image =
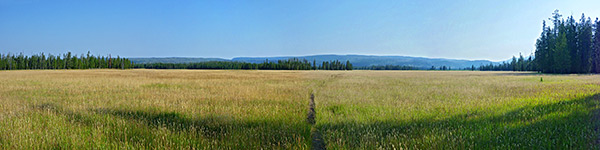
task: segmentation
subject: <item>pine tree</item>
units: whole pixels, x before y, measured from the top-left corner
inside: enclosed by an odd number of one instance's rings
[[[593,71],[595,73],[600,73],[600,21],[597,17],[594,26],[593,47],[592,53],[593,57],[592,59]]]
[[[555,71],[552,73],[570,73],[571,71],[571,59],[568,47],[567,39],[567,35],[565,29],[566,26],[561,22],[559,22],[557,39],[556,40],[554,54],[554,61],[555,65],[554,66]]]
[[[580,66],[577,66],[579,71],[576,73],[589,73],[591,70],[592,48],[593,26],[591,22],[591,19],[587,18],[586,18],[584,14],[582,14],[582,19],[581,17],[580,22],[578,25],[577,48],[578,52],[577,59],[572,61],[579,61]]]
[[[538,70],[544,72],[548,71],[546,69],[546,68],[548,65],[548,47],[549,49],[548,43],[547,45],[548,40],[547,36],[549,31],[548,31],[545,20],[544,22],[543,20],[543,29],[540,37],[536,42],[536,46],[535,55],[536,57],[534,61],[537,66],[537,68],[543,68],[543,70]]]
[[[524,58],[520,52],[519,57],[517,63],[517,71],[523,71],[527,70],[525,68],[525,62]]]
[[[347,60],[346,65],[346,70],[352,70],[353,68],[353,67],[349,60]]]
[[[513,56],[511,60],[510,67],[511,65],[510,69],[511,67],[511,71],[517,71],[517,60],[515,56]]]
[[[571,62],[569,68],[570,71],[566,73],[574,73],[581,72],[581,61],[579,58],[580,52],[578,48],[578,44],[577,37],[578,37],[577,32],[578,27],[573,17],[574,16],[569,16],[566,21],[563,25],[563,28],[558,30],[564,30],[564,32],[566,40],[566,50],[569,54],[569,58],[571,58]]]

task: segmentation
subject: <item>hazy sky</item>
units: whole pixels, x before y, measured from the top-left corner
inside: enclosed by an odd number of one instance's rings
[[[593,18],[600,17],[600,1],[596,0],[579,1],[573,0],[542,0],[538,1],[516,0],[482,0],[464,1],[456,0],[434,1],[365,0],[349,1],[325,0],[307,0],[295,1],[273,0],[268,1],[250,0],[239,1],[227,0],[202,1],[166,0],[154,1],[100,0],[0,0],[0,53],[23,53],[28,55],[41,52],[57,54],[69,51],[79,54],[90,51],[94,54],[110,54],[128,57],[168,57],[173,56],[196,57],[219,57],[228,58],[240,56],[289,56],[321,54],[347,54],[400,55],[449,58],[504,60],[522,52],[525,56],[534,51],[534,44],[541,31],[542,20],[549,18],[554,9],[559,9],[565,16],[573,14],[578,20],[582,13]]]

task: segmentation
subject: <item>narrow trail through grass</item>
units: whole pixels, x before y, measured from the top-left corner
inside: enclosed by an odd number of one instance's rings
[[[321,129],[320,129],[315,125],[317,120],[316,117],[316,113],[315,106],[316,108],[314,92],[315,93],[320,90],[328,84],[335,82],[336,79],[341,79],[339,78],[343,75],[341,73],[337,73],[326,76],[325,79],[317,80],[317,83],[312,83],[307,87],[313,90],[312,91],[311,95],[310,93],[309,108],[307,116],[307,121],[311,126],[311,130],[312,144],[311,149],[316,150],[325,150],[326,148],[326,144],[322,134]]]
[[[312,147],[313,150],[325,150],[325,144],[322,138],[321,133],[318,129],[314,126],[316,118],[315,119],[316,114],[315,109],[315,99],[314,94],[311,93],[310,98],[308,115],[307,116],[307,122],[312,125],[311,126]]]

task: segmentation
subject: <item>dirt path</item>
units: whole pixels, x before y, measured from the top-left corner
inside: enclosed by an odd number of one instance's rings
[[[308,88],[312,89],[313,90],[310,96],[309,106],[309,110],[307,114],[307,121],[312,127],[311,126],[312,148],[314,150],[324,150],[326,149],[326,145],[324,140],[323,139],[321,131],[316,127],[315,128],[316,120],[316,110],[315,97],[314,93],[318,91],[319,89],[323,88],[328,84],[332,82],[334,82],[342,77],[342,73],[336,73],[338,74],[333,74],[327,78],[323,80],[316,83],[311,84]]]
[[[316,119],[315,105],[314,98],[314,94],[311,94],[310,99],[309,106],[309,110],[307,116],[307,122],[313,127],[311,127],[312,147],[313,150],[322,150],[326,149],[325,146],[325,144],[322,138],[320,131],[315,127]]]

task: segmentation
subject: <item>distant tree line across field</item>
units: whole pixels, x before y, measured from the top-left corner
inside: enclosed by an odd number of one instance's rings
[[[511,61],[509,62],[503,62],[499,64],[495,65],[493,64],[483,65],[476,69],[473,65],[471,68],[465,68],[465,70],[471,70],[492,71],[536,71],[538,70],[533,58],[530,56],[526,59],[520,54],[519,58],[513,57]]]
[[[373,66],[361,67],[356,67],[353,69],[360,70],[419,70],[419,68],[413,66],[395,65],[371,65]]]
[[[78,57],[69,52],[62,55],[58,55],[46,54],[42,53],[38,55],[26,56],[21,53],[17,55],[9,54],[0,54],[0,70],[11,70],[34,69],[99,69],[103,68],[124,69],[128,69],[133,68],[133,63],[126,58],[121,58],[118,56],[115,58],[110,56],[94,56],[89,53],[84,56],[83,54]]]
[[[352,64],[348,60],[344,63],[337,60],[325,61],[318,65],[316,61],[311,62],[305,59],[292,58],[288,60],[279,60],[275,62],[267,60],[262,63],[252,63],[232,61],[210,61],[206,62],[186,63],[155,63],[135,64],[134,68],[157,69],[246,69],[253,70],[257,69],[262,70],[353,70]]]
[[[158,69],[249,69],[272,70],[353,70],[352,64],[348,61],[344,63],[338,60],[326,61],[317,64],[316,60],[311,63],[307,60],[294,58],[287,60],[279,60],[275,62],[266,60],[264,63],[251,63],[231,61],[214,61],[191,63],[155,63],[135,64],[126,58],[106,56],[94,56],[90,54],[77,56],[70,52],[60,55],[44,54],[44,53],[27,56],[21,53],[16,55],[12,54],[0,54],[0,70],[20,70],[43,69],[101,69],[105,68],[112,69],[128,69],[135,68]]]

